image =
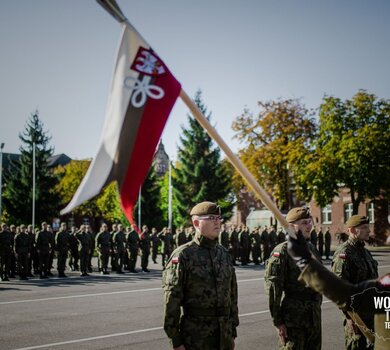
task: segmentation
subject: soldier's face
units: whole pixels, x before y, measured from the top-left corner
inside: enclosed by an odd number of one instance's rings
[[[354,229],[356,236],[359,240],[367,241],[369,240],[370,232],[369,226],[368,224],[364,224],[356,227]]]
[[[296,232],[301,231],[305,239],[306,239],[310,238],[310,234],[312,227],[312,220],[310,219],[302,219],[293,223],[294,228]]]
[[[218,238],[220,232],[221,224],[221,217],[216,215],[209,215],[205,216],[201,216],[194,218],[193,223],[195,228],[198,229],[201,234],[202,235],[208,238],[213,240],[217,238]]]

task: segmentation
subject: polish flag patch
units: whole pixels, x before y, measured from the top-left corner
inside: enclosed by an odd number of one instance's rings
[[[387,287],[390,286],[390,274],[388,274],[384,276],[379,280],[379,283],[383,286]]]
[[[347,256],[345,253],[340,253],[339,255],[339,259],[340,258],[344,260],[346,260]]]
[[[280,253],[278,252],[274,252],[273,255],[273,257],[279,258],[280,257]]]
[[[172,261],[173,264],[178,264],[179,262],[179,257],[173,257],[171,261]]]

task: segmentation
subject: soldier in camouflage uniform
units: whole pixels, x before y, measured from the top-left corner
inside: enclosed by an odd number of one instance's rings
[[[79,270],[79,260],[78,241],[76,235],[77,234],[77,230],[76,226],[72,226],[69,239],[69,244],[70,252],[69,250],[70,255],[69,260],[69,266],[71,269],[71,271],[75,271]]]
[[[80,276],[84,277],[85,276],[89,276],[89,274],[87,273],[89,257],[89,254],[91,254],[91,236],[87,233],[87,229],[85,225],[81,225],[80,230],[76,233],[76,237],[78,241],[78,248],[80,259]]]
[[[269,257],[271,251],[270,248],[269,234],[267,230],[267,227],[264,227],[264,229],[261,234],[262,250],[262,259],[263,263],[265,263]]]
[[[141,267],[143,272],[145,272],[149,273],[150,271],[148,268],[149,259],[151,244],[151,240],[149,231],[147,226],[143,224],[142,231],[142,235],[141,233],[139,244],[141,252]]]
[[[331,245],[331,235],[329,231],[329,228],[327,228],[327,229],[324,236],[325,238],[325,255],[327,260],[329,260]]]
[[[135,269],[138,255],[139,247],[139,241],[140,239],[138,234],[135,229],[135,225],[131,225],[131,230],[127,235],[126,240],[126,244],[127,250],[129,257],[129,271],[133,273],[137,273],[139,272]]]
[[[261,237],[258,228],[255,228],[250,235],[251,242],[252,248],[252,259],[255,265],[260,265],[261,255]]]
[[[167,260],[170,256],[172,252],[174,243],[174,240],[169,228],[165,227],[164,228],[158,235],[159,240],[162,242],[162,266],[164,267]]]
[[[28,280],[28,260],[30,256],[31,242],[30,238],[26,232],[26,228],[25,225],[20,225],[20,232],[16,234],[14,241],[14,249],[15,255],[17,262],[18,273],[20,280]]]
[[[108,228],[107,224],[103,224],[100,231],[97,235],[95,239],[95,243],[99,258],[99,265],[101,270],[101,274],[105,274],[103,275],[109,274],[108,269],[108,264],[109,258],[111,251],[111,235],[109,231],[108,232]]]
[[[228,250],[229,250],[229,233],[226,231],[225,226],[226,225],[221,225],[221,231],[219,237],[219,244],[220,244]]]
[[[289,237],[288,248],[288,253],[296,262],[301,271],[299,279],[318,292],[323,294],[338,305],[342,309],[357,313],[360,315],[370,315],[375,318],[374,327],[374,333],[367,333],[375,341],[374,350],[388,350],[390,347],[390,330],[386,326],[387,313],[383,304],[381,308],[375,305],[375,298],[380,299],[390,298],[390,273],[377,280],[372,280],[363,282],[356,284],[352,284],[339,278],[328,270],[315,259],[313,257],[301,233],[298,234],[296,239]]]
[[[194,240],[176,249],[173,253],[164,270],[162,285],[164,292],[164,329],[170,340],[173,348],[179,350],[234,350],[234,340],[237,336],[236,329],[238,325],[237,286],[235,272],[230,255],[227,250],[218,243],[221,219],[219,206],[210,202],[201,202],[191,210],[192,221],[196,231]]]
[[[58,277],[67,277],[65,274],[66,263],[67,255],[68,257],[69,244],[69,240],[70,236],[68,230],[67,232],[67,228],[66,223],[62,222],[59,230],[56,234],[55,239],[55,243],[56,249],[58,252],[57,261],[57,265]]]
[[[123,228],[122,224],[118,224],[117,227],[118,230],[115,232],[112,238],[112,243],[113,249],[115,253],[116,259],[116,272],[119,274],[123,274],[123,269],[122,271],[124,260],[124,256],[126,252],[126,236],[123,230]]]
[[[241,231],[239,235],[240,251],[240,257],[241,265],[245,267],[248,263],[250,250],[250,243],[249,230],[247,230],[247,228],[243,226]]]
[[[9,277],[11,258],[14,241],[13,234],[8,230],[8,226],[2,223],[0,233],[0,281],[9,281]]]
[[[265,290],[269,300],[269,307],[272,319],[277,331],[279,338],[279,349],[288,350],[321,350],[321,305],[322,299],[321,295],[317,293],[298,280],[300,272],[294,261],[287,253],[287,242],[284,242],[275,247],[271,254],[266,266],[265,277]],[[312,222],[309,211],[304,207],[291,209],[287,215],[286,219],[295,231],[301,231],[306,239],[310,239],[310,231],[312,227]],[[311,251],[316,255],[316,249],[312,244],[308,243]]]
[[[35,240],[35,244],[37,252],[39,259],[39,268],[40,278],[43,279],[48,278],[50,270],[50,254],[54,248],[54,244],[51,233],[47,229],[48,224],[44,221],[41,225],[41,230],[36,235]]]
[[[378,278],[378,265],[368,250],[364,248],[365,244],[364,242],[368,240],[370,232],[368,219],[364,216],[358,215],[354,215],[347,221],[346,225],[349,235],[349,239],[337,248],[334,254],[332,265],[333,272],[339,277],[352,283],[357,283],[372,279]],[[364,336],[357,327],[347,313],[344,312],[344,316],[345,348],[349,350],[364,349],[372,349],[374,344],[368,345]],[[374,326],[374,321],[373,316],[361,318],[368,328],[372,330]]]

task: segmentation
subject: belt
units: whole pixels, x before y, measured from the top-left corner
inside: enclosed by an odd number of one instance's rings
[[[184,315],[188,316],[197,317],[218,317],[229,316],[230,314],[230,308],[221,307],[213,308],[204,308],[188,307],[184,307]]]

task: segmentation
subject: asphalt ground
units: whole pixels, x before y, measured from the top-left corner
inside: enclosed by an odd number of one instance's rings
[[[9,282],[0,282],[0,350],[15,349],[133,349],[148,350],[171,349],[162,327],[162,312],[161,265],[150,263],[151,272],[134,274],[127,273],[123,275],[113,274],[103,276],[96,272],[87,277],[80,277],[76,272],[67,272],[68,278],[53,277],[47,280],[32,278],[26,282],[13,279]],[[277,348],[277,337],[269,314],[263,286],[264,280],[264,266],[248,266],[235,268],[238,280],[240,325],[236,342],[236,349],[265,350]],[[340,310],[332,303],[324,298],[322,313],[323,350],[343,349],[343,331]],[[379,263],[379,273],[383,274],[390,271],[390,252],[378,249],[372,253]]]

